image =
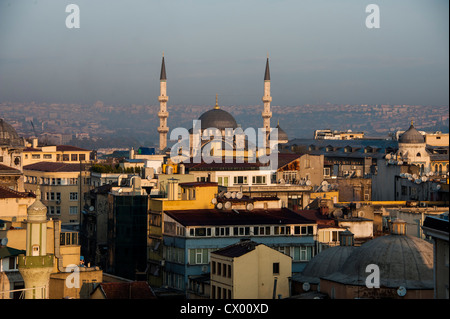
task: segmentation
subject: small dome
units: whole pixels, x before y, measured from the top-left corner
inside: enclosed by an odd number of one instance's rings
[[[2,119],[0,117],[0,145],[15,146],[24,146],[24,143],[22,138],[20,138],[15,129],[9,124]]]
[[[399,143],[407,143],[412,144],[425,143],[425,140],[422,134],[417,131],[413,125],[412,123],[411,125],[407,131],[402,134],[399,138]]]
[[[288,136],[286,132],[280,127],[279,122],[278,125],[276,127],[278,130],[278,140],[283,141],[288,141]]]
[[[217,107],[204,113],[198,118],[201,120],[201,126],[202,130],[210,128],[216,128],[222,131],[227,128],[236,129],[238,126],[233,116],[229,113]]]
[[[396,288],[403,286],[407,289],[433,289],[433,248],[432,244],[422,239],[416,237],[399,235],[387,235],[369,241],[354,250],[342,265],[338,271],[328,276],[324,277],[324,279],[333,281],[348,285],[357,285],[364,286],[366,277],[370,274],[366,272],[366,267],[371,264],[378,265],[380,272],[380,286],[391,288]]]
[[[47,219],[47,208],[41,201],[41,193],[39,187],[36,192],[36,198],[34,202],[27,208],[27,212],[28,218],[26,219],[30,222],[45,222]]]
[[[322,251],[309,261],[302,273],[295,276],[295,281],[306,282],[313,284],[319,284],[321,278],[332,274],[338,270],[344,263],[353,251],[359,248],[354,246],[334,246],[326,249]]]

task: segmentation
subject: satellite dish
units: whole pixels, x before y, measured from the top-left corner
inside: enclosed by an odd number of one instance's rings
[[[230,192],[226,192],[225,195],[225,197],[229,199],[230,197],[231,199],[231,195],[232,196]]]
[[[364,217],[364,212],[362,211],[358,211],[358,217]]]
[[[252,211],[254,207],[255,206],[251,203],[248,203],[246,207],[246,208],[248,211]]]
[[[399,165],[403,165],[403,161],[398,161],[397,164]]]
[[[343,213],[344,212],[340,209],[338,209],[334,211],[333,214],[334,217],[338,218],[342,217]]]
[[[400,177],[405,178],[406,177],[405,173],[401,173],[400,176]]]
[[[231,202],[227,201],[224,206],[226,210],[227,209],[230,209],[232,205]]]
[[[405,296],[407,291],[405,287],[404,286],[400,286],[397,291],[397,294],[402,297]]]
[[[310,186],[312,184],[310,180],[307,180],[306,183],[307,186]]]
[[[8,238],[2,238],[1,241],[0,240],[2,246],[6,246],[8,242]]]
[[[238,199],[242,199],[243,195],[243,193],[241,192],[237,192],[236,195],[237,200]]]
[[[415,182],[417,184],[419,184],[423,181],[420,179],[416,179]]]
[[[413,179],[417,179],[418,178],[417,174],[414,174],[412,175]]]
[[[231,194],[231,198],[234,198],[232,199],[236,198],[236,192],[232,192]]]
[[[123,189],[121,187],[119,190],[118,188],[118,193],[122,193],[123,191]]]
[[[325,180],[323,181],[322,181],[321,185],[323,186],[327,186],[330,184]]]
[[[436,185],[436,189],[438,190],[441,189],[441,185],[437,184],[439,185]]]
[[[90,206],[89,209],[89,211],[92,211],[90,212],[94,211],[95,208],[92,206]]]
[[[152,178],[152,176],[151,175],[147,175],[146,178],[147,180],[151,180]]]
[[[280,179],[279,182],[279,183],[283,185],[287,182],[283,179]]]
[[[220,210],[221,209],[223,208],[223,204],[222,203],[218,203],[216,206],[216,208]]]
[[[388,154],[384,157],[387,159],[391,159],[391,154]]]
[[[304,282],[306,283],[303,283],[302,287],[304,291],[309,291],[310,289],[310,284],[308,282]]]
[[[425,176],[422,176],[421,179],[424,183],[425,182],[429,179]]]
[[[215,205],[216,203],[217,205],[217,199],[215,198],[213,198],[211,202],[211,203]]]

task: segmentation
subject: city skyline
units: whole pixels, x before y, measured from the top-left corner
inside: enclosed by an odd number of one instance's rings
[[[219,95],[219,105],[262,105],[264,65],[268,53],[271,65],[273,106],[290,106],[310,104],[373,104],[448,105],[448,2],[434,1],[426,5],[418,1],[376,2],[380,9],[380,29],[370,29],[365,25],[367,4],[356,1],[335,2],[329,1],[283,1],[207,2],[199,0],[187,2],[132,1],[115,3],[76,1],[80,9],[80,29],[68,29],[65,24],[67,3],[57,3],[46,1],[0,2],[0,72],[1,76],[0,101],[94,104],[98,99],[108,104],[136,104],[153,105],[157,103],[160,62],[163,51],[166,59],[169,105],[213,105],[215,93]]]

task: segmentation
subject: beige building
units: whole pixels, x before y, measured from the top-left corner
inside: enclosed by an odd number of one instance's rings
[[[20,221],[3,221],[0,228],[0,238],[7,238],[7,247],[11,250],[27,251],[26,256],[20,255],[9,259],[9,269],[17,270],[17,267],[10,267],[17,264],[20,274],[16,271],[1,279],[2,299],[18,298],[20,294],[24,295],[28,298],[38,297],[55,299],[68,298],[80,298],[84,283],[101,282],[102,278],[102,271],[96,267],[84,267],[80,261],[80,249],[78,232],[63,229],[59,220],[51,219],[46,219],[46,207],[39,202],[39,195],[27,209],[27,219]],[[20,287],[30,288],[30,282],[24,286],[23,282],[33,278],[32,271],[42,274],[48,272],[47,287],[46,292],[28,290],[24,291],[12,291]],[[42,268],[34,260],[40,256],[46,267]],[[36,223],[37,213],[42,220]],[[68,277],[73,285],[66,285]],[[36,205],[40,210],[36,213]],[[27,262],[23,263],[26,258]]]
[[[36,141],[32,146],[27,148],[23,149],[22,155],[23,161],[23,166],[41,162],[53,162],[76,163],[85,162],[90,161],[90,155],[91,151],[77,147],[73,146],[66,145],[50,146],[46,146],[38,147]]]
[[[90,187],[90,172],[85,170],[83,165],[55,162],[40,162],[24,166],[25,190],[35,192],[39,186],[42,194],[42,201],[47,207],[47,213],[48,217],[60,219],[64,225],[79,225],[81,209],[84,205],[83,194],[89,191]]]
[[[289,279],[292,274],[292,258],[263,244],[257,243],[249,240],[245,240],[215,251],[211,253],[210,261],[211,273],[211,277],[210,281],[211,285],[211,299],[261,299],[284,298],[289,297]]]
[[[0,220],[14,221],[17,222],[27,219],[27,208],[34,202],[35,198],[33,194],[22,192],[18,192],[9,188],[0,185]]]

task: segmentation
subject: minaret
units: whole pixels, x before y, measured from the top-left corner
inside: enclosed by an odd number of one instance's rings
[[[161,69],[160,80],[160,95],[158,99],[160,103],[160,111],[158,112],[158,116],[160,120],[160,125],[157,129],[159,133],[159,145],[160,151],[164,150],[167,146],[167,134],[169,130],[167,123],[167,119],[169,115],[167,111],[167,104],[168,98],[166,90],[167,90],[166,75],[164,56],[164,53],[163,53]]]
[[[262,100],[264,104],[264,108],[262,113],[263,121],[263,127],[266,131],[267,140],[270,133],[270,120],[272,116],[272,113],[270,109],[270,102],[272,101],[272,97],[270,95],[270,79],[269,62],[269,58],[267,55],[266,67],[265,71],[264,84],[264,94],[262,98]]]
[[[39,187],[36,192],[36,199],[33,204],[28,207],[27,212],[26,248],[26,255],[19,255],[19,271],[24,280],[25,288],[35,288],[25,291],[25,299],[48,299],[48,288],[50,276],[53,270],[53,264],[54,260],[53,255],[47,253],[47,209],[40,200],[41,196]]]

